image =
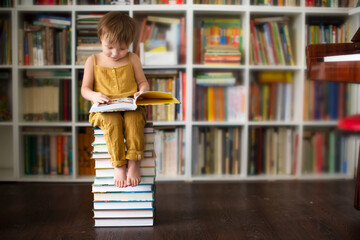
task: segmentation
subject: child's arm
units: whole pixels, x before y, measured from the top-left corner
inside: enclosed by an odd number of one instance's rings
[[[136,54],[131,54],[130,59],[134,72],[136,81],[137,81],[139,91],[134,94],[134,98],[135,98],[142,93],[146,91],[149,91],[150,89],[148,82],[144,74],[141,64],[140,60]]]
[[[94,67],[93,56],[89,56],[85,63],[84,70],[84,74],[81,89],[81,93],[84,98],[88,100],[93,102],[95,104],[106,103],[111,101],[111,99],[102,93],[93,91],[94,75]]]

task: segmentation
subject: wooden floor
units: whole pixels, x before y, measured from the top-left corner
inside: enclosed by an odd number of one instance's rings
[[[316,240],[327,239],[360,239],[360,211],[356,211],[353,207],[354,181],[337,180],[339,181],[292,181],[264,182],[182,183],[184,182],[157,183],[156,198],[156,218],[154,227],[110,228],[93,228],[92,213],[92,197],[90,184],[80,183],[75,184],[43,183],[0,183],[0,239],[52,239],[123,239],[127,240],[140,239],[183,239],[187,240],[198,239],[287,239],[312,239]]]

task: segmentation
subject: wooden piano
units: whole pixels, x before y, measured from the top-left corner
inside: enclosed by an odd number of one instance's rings
[[[334,81],[354,83],[360,83],[360,27],[351,40],[353,43],[323,44],[315,44],[307,46],[306,51],[307,60],[306,58],[308,79],[313,80]],[[339,120],[338,127],[341,130],[357,132],[360,132],[360,115],[354,115]],[[355,191],[354,206],[356,209],[360,210],[360,152],[359,150],[358,166],[357,171]]]

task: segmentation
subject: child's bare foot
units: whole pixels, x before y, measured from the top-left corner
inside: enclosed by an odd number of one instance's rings
[[[123,188],[121,187],[126,187],[128,186],[127,182],[126,171],[126,165],[125,165],[118,167],[114,167],[114,184],[118,187]]]
[[[127,185],[130,186],[136,186],[140,183],[141,179],[140,172],[140,161],[133,160],[129,160],[128,163],[127,181]]]

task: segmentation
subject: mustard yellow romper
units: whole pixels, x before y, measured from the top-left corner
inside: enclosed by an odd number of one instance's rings
[[[104,130],[105,139],[111,159],[112,164],[115,168],[127,164],[127,160],[143,160],[144,142],[144,129],[146,122],[146,108],[139,106],[136,110],[131,111],[96,113],[90,113],[89,120],[93,127],[98,127]],[[96,65],[96,56],[93,54],[94,62],[94,83],[93,90],[97,92],[101,92],[112,99],[117,98],[132,97],[138,91],[138,87],[130,60],[130,51],[129,54],[129,61],[126,65],[118,67],[105,67]],[[126,139],[126,143],[124,143],[124,138]],[[125,150],[125,144],[126,146],[126,153]]]

